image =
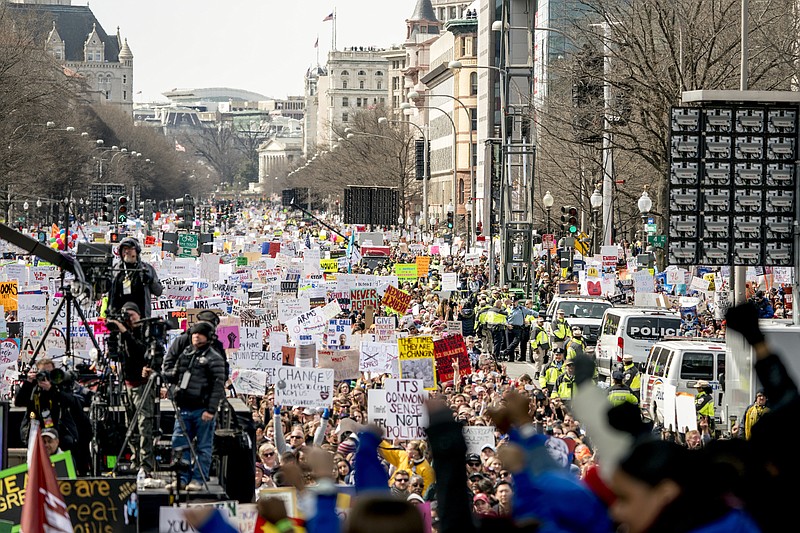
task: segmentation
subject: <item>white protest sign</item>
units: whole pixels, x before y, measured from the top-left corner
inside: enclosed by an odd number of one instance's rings
[[[393,375],[398,375],[398,345],[395,343],[387,343],[363,341],[360,348],[359,371],[381,374],[389,373]]]
[[[291,298],[278,301],[278,319],[280,323],[285,324],[294,318],[304,313],[309,311],[309,301],[306,299]]]
[[[263,344],[264,328],[260,327],[239,327],[240,339],[240,344],[239,351],[247,352],[256,351],[261,351],[263,348]]]
[[[323,308],[316,308],[301,314],[293,318],[285,323],[289,335],[296,339],[300,334],[318,335],[324,333],[328,323],[328,318],[326,318]]]
[[[655,289],[654,276],[647,270],[635,271],[632,276],[633,280],[634,291],[637,293],[654,293]]]
[[[697,430],[697,414],[695,406],[695,399],[693,396],[686,394],[680,394],[675,396],[675,406],[678,426],[677,430],[680,432],[684,432],[688,430]]]
[[[380,342],[388,342],[393,340],[395,329],[395,318],[391,316],[384,317],[375,317],[374,320],[376,341]]]
[[[262,396],[266,393],[266,389],[268,385],[268,377],[267,373],[262,371],[249,369],[233,368],[231,372],[231,380],[234,388],[237,394],[252,395]]]
[[[710,281],[693,275],[690,287],[691,289],[696,291],[705,292],[709,290]]]
[[[496,446],[495,437],[495,428],[492,426],[465,426],[463,429],[463,433],[467,446],[467,453],[480,454],[484,446],[489,445],[494,448]]]
[[[275,393],[275,404],[280,405],[310,407],[332,407],[333,395],[334,371],[329,369],[300,368],[289,366],[281,366],[277,371]]]
[[[271,366],[280,365],[282,361],[282,352],[262,351],[246,351],[239,350],[235,351],[230,351],[227,356],[229,365],[244,369],[263,370]]]
[[[367,415],[369,424],[376,424],[382,427],[385,427],[385,423],[387,410],[386,397],[386,391],[382,389],[367,389],[368,399],[368,411]]]
[[[341,381],[351,379],[355,379],[359,377],[359,351],[355,350],[346,349],[344,350],[322,350],[317,353],[318,363],[319,368],[330,368],[334,369],[334,377],[335,381]]]
[[[444,273],[442,276],[442,291],[457,291],[457,273]]]
[[[395,439],[405,440],[425,438],[424,428],[427,424],[427,410],[423,407],[428,395],[422,380],[410,379],[388,379],[385,383],[385,395],[387,407],[385,428],[387,439]]]
[[[669,285],[678,285],[685,284],[685,278],[686,270],[677,268],[666,270],[666,283]]]
[[[164,291],[162,297],[180,303],[185,303],[194,299],[194,285],[190,284],[171,284],[165,284]]]
[[[12,363],[16,363],[18,359],[20,350],[17,339],[7,339],[0,341],[0,365]]]
[[[45,294],[18,294],[18,307],[17,316],[19,321],[24,323],[24,330],[27,335],[34,333],[42,333],[47,324],[47,298]]]

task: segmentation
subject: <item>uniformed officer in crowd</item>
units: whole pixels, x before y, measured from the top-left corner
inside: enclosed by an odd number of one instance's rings
[[[556,317],[552,322],[551,327],[551,331],[553,339],[552,346],[559,348],[565,348],[565,344],[570,336],[570,328],[565,319],[565,314],[563,309],[558,309]]]
[[[624,374],[616,369],[612,374],[612,385],[609,389],[608,394],[609,401],[613,406],[617,406],[627,402],[635,405],[639,404],[638,398],[632,393],[630,388],[623,383]]]
[[[623,377],[623,384],[629,387],[632,393],[637,399],[637,401],[641,401],[640,393],[641,383],[641,374],[637,365],[633,361],[633,356],[630,354],[624,354],[622,358],[623,362],[623,367],[622,371]]]

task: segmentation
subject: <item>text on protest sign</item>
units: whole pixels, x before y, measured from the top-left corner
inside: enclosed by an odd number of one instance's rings
[[[279,405],[310,407],[332,407],[334,375],[333,369],[300,368],[288,366],[282,366],[277,370],[275,393],[275,403]]]
[[[371,306],[374,308],[378,308],[381,300],[376,288],[365,288],[363,289],[352,289],[350,292],[350,302],[351,310],[355,312],[363,312],[367,306]]]
[[[317,352],[318,364],[320,368],[334,369],[334,381],[341,381],[351,379],[355,379],[359,377],[359,358],[360,352],[357,350],[321,350]]]
[[[495,428],[492,426],[465,426],[463,429],[463,433],[467,446],[467,454],[480,454],[483,448],[488,445],[495,447]]]
[[[404,292],[390,285],[387,288],[385,292],[381,303],[393,311],[401,315],[405,313],[409,306],[412,298],[410,294]]]
[[[396,343],[390,343],[362,341],[360,349],[359,371],[364,372],[370,372],[380,374],[390,374],[397,375],[398,371],[397,363],[398,355],[398,348]]]
[[[426,411],[424,405],[428,395],[424,388],[421,380],[405,379],[388,379],[385,383],[385,428],[387,438],[404,440],[415,439],[420,439],[425,437],[424,427],[428,424]]]
[[[422,379],[425,390],[435,390],[436,386],[436,374],[434,362],[434,346],[432,337],[428,336],[421,336],[417,337],[406,337],[398,339],[399,363],[399,373],[401,378],[406,379]]]
[[[454,377],[454,365],[457,365],[460,375],[466,375],[471,373],[471,366],[463,337],[460,335],[453,336],[440,339],[434,342],[434,348],[436,363],[437,376],[440,382],[451,381]]]

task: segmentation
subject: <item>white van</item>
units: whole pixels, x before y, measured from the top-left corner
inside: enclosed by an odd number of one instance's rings
[[[645,363],[651,347],[657,342],[665,337],[674,336],[680,332],[681,320],[678,314],[665,309],[657,308],[615,307],[605,311],[600,328],[600,334],[595,352],[598,372],[600,376],[608,377],[617,363],[621,363],[623,354],[629,354],[633,356],[633,361],[641,366]]]
[[[665,389],[676,395],[687,394],[693,396],[697,394],[696,383],[701,380],[707,381],[713,389],[713,395],[717,427],[721,429],[726,420],[723,411],[726,350],[726,344],[722,341],[698,338],[681,340],[665,340],[654,344],[641,375],[641,407],[658,426],[664,423]]]

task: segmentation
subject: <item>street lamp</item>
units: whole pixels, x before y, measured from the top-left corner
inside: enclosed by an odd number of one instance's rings
[[[551,220],[550,213],[552,208],[554,204],[554,198],[548,189],[542,199],[542,200],[546,213],[546,230],[548,235],[551,235]],[[547,265],[547,270],[548,276],[552,274],[551,251],[548,246],[546,253]]]
[[[590,198],[590,202],[592,215],[592,249],[593,253],[597,253],[597,235],[598,223],[597,219],[603,204],[603,198],[601,189],[603,184],[599,182],[596,186],[594,191]]]
[[[643,235],[642,250],[646,249],[647,231],[647,219],[649,214],[652,207],[652,201],[649,196],[646,187],[642,194],[637,203],[638,208],[640,212],[642,219]]]

